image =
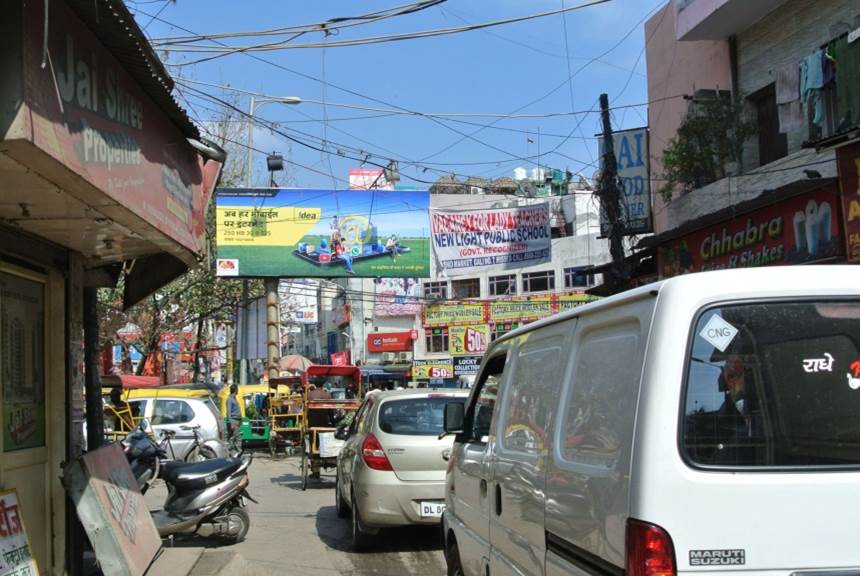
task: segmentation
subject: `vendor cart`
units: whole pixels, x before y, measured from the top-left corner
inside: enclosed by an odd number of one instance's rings
[[[270,379],[269,384],[268,414],[270,431],[269,440],[269,448],[273,457],[282,449],[288,454],[302,446],[304,427],[304,405],[303,380],[301,376],[289,376]]]
[[[334,438],[336,426],[348,413],[357,411],[361,402],[361,370],[354,366],[340,366],[314,365],[308,367],[302,378],[304,402],[303,407],[304,415],[303,420],[301,473],[302,477],[302,490],[306,489],[309,476],[318,477],[320,470],[334,468],[341,442]]]

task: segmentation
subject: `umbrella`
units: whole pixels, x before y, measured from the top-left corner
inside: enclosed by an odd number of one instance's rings
[[[279,364],[279,370],[283,371],[300,372],[304,372],[309,366],[313,365],[313,362],[304,356],[295,354],[293,355],[288,355],[280,359]]]

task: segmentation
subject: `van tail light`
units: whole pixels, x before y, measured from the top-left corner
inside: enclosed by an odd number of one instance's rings
[[[669,534],[659,526],[633,519],[628,519],[626,529],[626,576],[676,576],[677,573],[673,543]]]
[[[382,471],[392,471],[393,469],[389,460],[377,438],[372,434],[368,434],[365,438],[362,444],[362,456],[364,461],[369,468]]]

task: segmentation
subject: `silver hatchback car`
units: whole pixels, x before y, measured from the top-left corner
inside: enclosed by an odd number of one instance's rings
[[[337,459],[336,504],[338,516],[344,518],[351,515],[353,547],[360,549],[367,546],[379,528],[412,524],[438,524],[445,507],[445,477],[448,457],[453,443],[453,436],[442,437],[445,404],[457,401],[465,402],[469,391],[450,389],[412,389],[377,393],[366,398],[348,429],[337,434],[346,440]]]

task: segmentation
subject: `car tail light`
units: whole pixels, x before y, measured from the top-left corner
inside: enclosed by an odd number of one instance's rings
[[[389,460],[386,455],[384,450],[376,437],[372,434],[368,434],[365,438],[362,445],[362,453],[363,459],[367,466],[374,470],[387,471],[392,471],[393,469]]]
[[[628,518],[626,530],[626,576],[676,576],[676,567],[674,549],[671,536],[659,526]]]

